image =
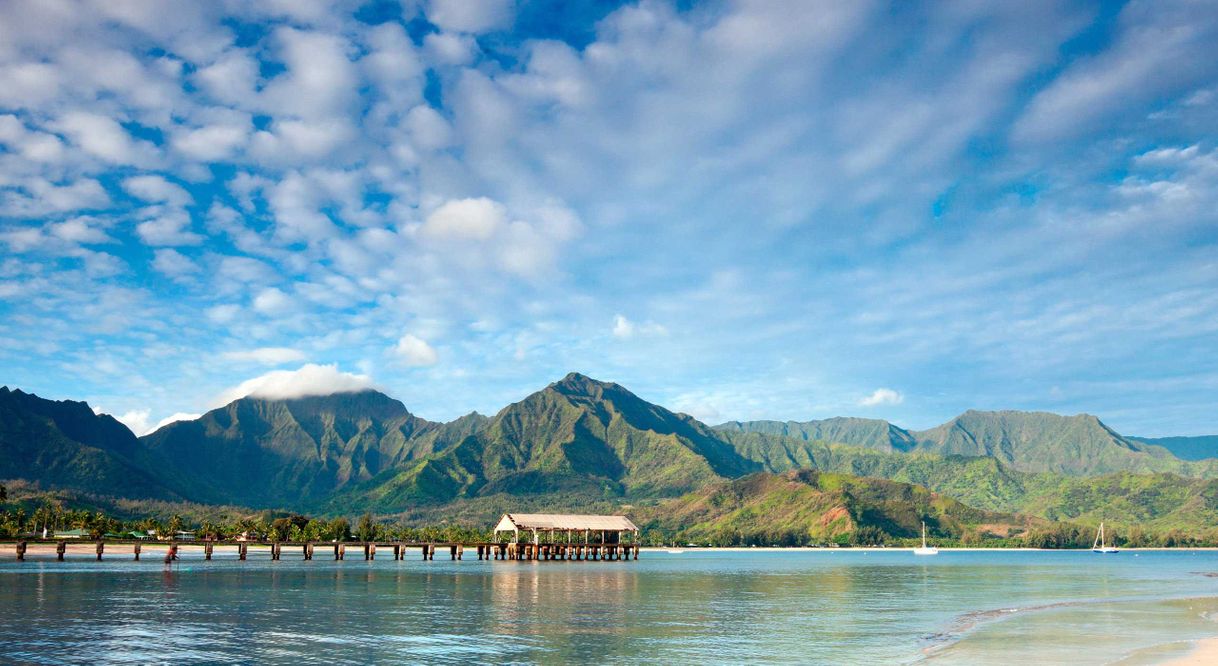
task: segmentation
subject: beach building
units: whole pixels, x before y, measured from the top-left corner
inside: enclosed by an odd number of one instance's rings
[[[55,538],[64,539],[86,539],[91,537],[90,532],[82,529],[72,529],[68,530],[55,531],[54,536]]]
[[[546,543],[555,544],[625,544],[627,535],[632,543],[637,543],[639,528],[625,516],[615,515],[543,514],[524,514],[508,513],[503,515],[494,530],[497,542],[501,534],[511,534],[511,543],[520,543],[520,535],[524,531],[527,541],[536,544]]]

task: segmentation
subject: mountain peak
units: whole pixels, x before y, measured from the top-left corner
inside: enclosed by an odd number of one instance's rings
[[[570,394],[594,396],[603,392],[607,389],[612,389],[618,386],[614,383],[597,380],[577,372],[570,372],[562,379],[551,384],[550,387],[564,394]]]

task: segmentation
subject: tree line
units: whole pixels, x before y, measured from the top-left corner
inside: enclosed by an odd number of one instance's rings
[[[244,516],[205,516],[191,519],[175,513],[165,517],[150,516],[122,519],[102,511],[68,507],[56,498],[43,498],[31,508],[20,504],[7,506],[7,490],[0,485],[0,538],[38,537],[68,530],[81,530],[91,538],[129,538],[134,534],[170,538],[181,532],[189,532],[194,539],[229,540],[240,538],[264,541],[375,541],[465,542],[488,541],[494,536],[490,529],[457,524],[427,525],[422,526],[379,521],[367,512],[353,523],[346,517],[324,518],[270,511]]]
[[[262,541],[347,541],[486,542],[495,538],[491,528],[460,524],[412,524],[379,520],[367,512],[353,522],[347,517],[324,518],[292,513],[265,511],[251,515],[150,516],[121,519],[98,509],[70,508],[57,498],[43,495],[36,503],[8,503],[8,491],[0,484],[0,538],[40,537],[45,529],[49,535],[69,529],[83,530],[90,538],[122,537],[137,533],[170,537],[181,531],[191,532],[195,539],[230,540],[242,537]],[[823,546],[872,546],[911,547],[919,544],[919,539],[889,535],[880,527],[865,524],[827,538],[796,529],[765,529],[744,530],[712,527],[697,530],[664,528],[655,522],[643,526],[639,541],[650,546],[688,545],[727,547],[771,546],[790,547]],[[998,537],[969,527],[960,533],[932,533],[934,544],[945,547],[977,546],[992,547],[1067,549],[1090,548],[1095,537],[1094,527],[1054,522],[1011,537]],[[1107,532],[1108,542],[1118,547],[1218,547],[1218,530],[1191,532],[1175,529],[1152,530],[1138,525],[1128,528],[1112,525]]]

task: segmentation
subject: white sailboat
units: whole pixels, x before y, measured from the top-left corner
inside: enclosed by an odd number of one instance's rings
[[[1110,546],[1105,543],[1104,523],[1101,521],[1096,538],[1093,544],[1093,552],[1098,553],[1116,553],[1120,551],[1114,546]]]
[[[922,523],[922,543],[921,547],[918,547],[913,550],[914,555],[938,555],[938,549],[934,547],[928,547],[926,540],[926,528],[924,520]]]

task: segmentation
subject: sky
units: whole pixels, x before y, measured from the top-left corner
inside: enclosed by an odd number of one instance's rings
[[[535,2],[509,0],[174,2],[44,0],[0,3],[0,383],[52,398],[85,400],[141,432],[247,394],[285,396],[376,387],[425,418],[444,421],[474,410],[490,414],[572,371],[623,384],[644,398],[708,421],[866,416],[924,429],[971,408],[1091,412],[1122,433],[1151,436],[1218,433],[1218,3],[1206,0],[880,3],[867,1]]]

